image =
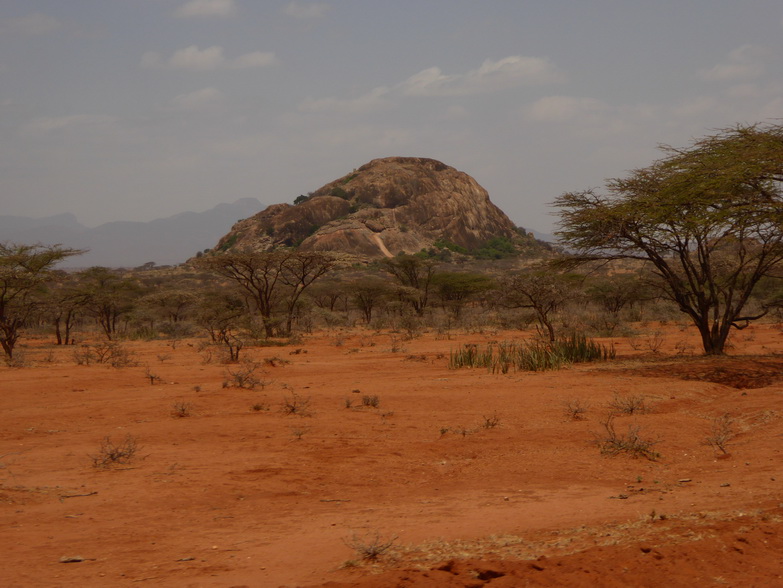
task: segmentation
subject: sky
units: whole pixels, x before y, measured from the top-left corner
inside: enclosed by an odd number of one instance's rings
[[[562,193],[602,186],[607,178],[620,177],[661,157],[660,145],[687,146],[692,140],[738,124],[779,123],[783,116],[783,3],[778,0],[329,0],[0,0],[0,214],[39,217],[71,212],[87,227],[115,220],[147,221],[253,196],[265,204],[293,201],[375,158],[393,156],[432,157],[473,176],[518,226],[550,233],[558,222],[550,203]]]

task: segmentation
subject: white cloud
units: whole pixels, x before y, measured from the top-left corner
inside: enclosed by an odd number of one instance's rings
[[[222,68],[239,69],[270,66],[278,63],[274,53],[257,51],[241,55],[233,59],[228,59],[224,56],[222,47],[216,46],[200,49],[195,44],[186,48],[177,51],[166,60],[159,54],[155,52],[147,52],[142,57],[141,66],[146,68],[167,69],[181,69],[193,71],[208,71]]]
[[[526,116],[529,120],[537,122],[555,122],[559,123],[577,120],[593,119],[608,110],[608,105],[598,100],[590,98],[565,96],[557,95],[539,99],[527,109]]]
[[[168,61],[169,66],[175,69],[185,69],[195,71],[216,69],[223,65],[225,61],[222,47],[218,46],[214,46],[201,50],[197,46],[193,45],[175,52]]]
[[[107,115],[69,115],[58,117],[39,117],[32,120],[22,129],[24,134],[37,135],[41,135],[56,131],[80,127],[93,127],[109,125],[117,122],[117,118]]]
[[[219,104],[224,98],[224,94],[219,90],[213,87],[208,87],[192,92],[179,95],[172,99],[171,102],[176,108],[189,111],[202,111],[213,107]]]
[[[354,113],[364,113],[376,110],[388,104],[388,102],[385,98],[389,92],[389,88],[383,86],[378,87],[363,95],[353,99],[324,98],[322,99],[306,99],[300,106],[300,110],[307,112],[331,112]]]
[[[487,60],[477,69],[462,74],[444,75],[439,68],[433,67],[415,74],[400,84],[400,88],[405,95],[433,96],[463,95],[493,92],[522,85],[555,83],[564,81],[564,76],[547,59],[521,56],[510,56],[498,61]]]
[[[323,18],[331,7],[328,3],[322,2],[299,2],[294,0],[290,2],[283,8],[283,12],[287,15],[295,18],[306,19]]]
[[[331,97],[319,99],[308,99],[300,105],[300,110],[311,112],[335,111],[344,112],[365,112],[389,105],[394,98],[414,96],[436,97],[441,96],[460,96],[494,92],[523,85],[553,83],[564,81],[564,77],[547,59],[511,56],[497,61],[487,60],[478,68],[462,74],[444,75],[439,67],[433,67],[420,71],[395,86],[379,86],[356,98],[344,99]]]
[[[699,71],[700,78],[707,81],[730,81],[754,79],[763,75],[766,69],[762,59],[766,56],[766,51],[761,47],[750,45],[744,45],[732,51],[729,55],[727,60],[707,70]]]
[[[263,52],[258,51],[242,55],[229,62],[228,67],[235,69],[241,69],[255,67],[264,67],[277,64],[277,60],[275,54],[272,52]]]
[[[49,15],[38,12],[34,12],[24,16],[13,18],[2,19],[2,29],[10,32],[27,35],[40,35],[49,33],[61,27],[62,23],[57,19]]]
[[[236,6],[234,0],[190,0],[176,9],[175,15],[181,17],[213,17],[211,16],[226,17],[233,16],[236,12]]]

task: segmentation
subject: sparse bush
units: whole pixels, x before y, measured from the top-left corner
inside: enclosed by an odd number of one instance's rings
[[[245,360],[239,367],[232,369],[227,369],[227,377],[229,382],[233,383],[234,386],[245,389],[254,389],[257,385],[263,389],[270,381],[264,380],[257,373],[260,367],[258,363],[250,360]]]
[[[646,414],[652,411],[652,406],[647,402],[647,398],[643,395],[637,394],[623,396],[615,393],[613,399],[608,405],[613,414],[623,414],[627,415]]]
[[[354,550],[360,559],[366,561],[376,561],[390,550],[398,538],[397,536],[393,536],[385,538],[378,532],[374,532],[359,536],[354,534],[349,538],[344,538],[343,541],[346,546]]]
[[[621,453],[625,453],[635,458],[644,458],[651,461],[655,461],[660,458],[660,454],[653,449],[657,442],[649,439],[642,438],[640,434],[641,428],[635,425],[629,425],[627,433],[623,435],[617,433],[614,424],[615,415],[610,413],[602,424],[605,433],[597,435],[596,442],[602,454],[615,456]]]
[[[309,431],[309,427],[291,427],[290,430],[293,437],[297,440],[301,440],[304,434]]]
[[[77,365],[89,365],[96,359],[94,354],[90,347],[85,345],[77,349],[74,349],[72,354],[73,358]]]
[[[158,381],[162,381],[162,378],[156,374],[154,374],[151,370],[149,366],[148,365],[145,371],[145,376],[150,380],[150,384],[153,385]]]
[[[275,357],[265,358],[263,360],[264,366],[275,367],[279,365],[286,365],[290,363],[290,361],[276,356]]]
[[[112,367],[118,368],[131,367],[138,365],[132,353],[116,341],[107,341],[93,346],[92,351],[92,356],[97,363],[108,364]]]
[[[390,335],[390,341],[391,345],[390,352],[395,353],[403,352],[406,350],[401,341],[399,337],[394,335]]]
[[[441,437],[445,436],[448,433],[452,433],[456,435],[462,436],[464,438],[475,433],[479,431],[478,427],[474,428],[470,428],[463,425],[459,425],[454,427],[440,427],[440,433]]]
[[[282,412],[287,415],[312,416],[310,408],[311,397],[301,397],[293,391],[291,395],[284,397],[281,407]]]
[[[108,468],[117,465],[124,465],[129,463],[133,460],[140,449],[137,438],[127,434],[123,442],[116,444],[111,441],[110,437],[105,437],[100,446],[98,453],[90,456],[93,467],[100,468]]]
[[[586,420],[586,413],[589,408],[589,405],[583,405],[580,399],[569,399],[563,402],[563,410],[564,414],[568,420]]]
[[[655,331],[647,337],[645,343],[648,349],[653,353],[658,353],[663,343],[663,337],[661,331]]]
[[[22,368],[31,366],[26,353],[22,349],[17,348],[14,352],[13,357],[5,356],[5,363],[8,367],[13,368]]]
[[[488,416],[483,416],[483,422],[481,425],[482,428],[487,429],[494,429],[500,425],[500,420],[499,416],[494,412],[491,416],[487,417]]]
[[[172,406],[172,416],[176,418],[184,418],[192,416],[193,405],[190,403],[182,400],[180,401],[176,401]]]
[[[731,416],[727,413],[719,417],[714,418],[712,421],[709,435],[705,438],[705,443],[713,448],[714,450],[719,451],[724,455],[728,455],[727,445],[736,435],[734,428],[734,422]]]
[[[255,412],[267,411],[271,410],[269,404],[261,402],[256,402],[251,406],[251,410]]]
[[[362,406],[374,408],[378,408],[380,404],[380,400],[378,395],[362,395]]]

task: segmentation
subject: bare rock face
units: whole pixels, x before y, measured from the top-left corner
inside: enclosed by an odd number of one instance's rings
[[[515,235],[515,225],[500,209],[490,202],[487,192],[470,176],[436,160],[410,157],[392,157],[373,160],[341,178],[327,184],[296,205],[280,204],[273,205],[252,217],[236,223],[230,232],[220,240],[216,249],[248,248],[255,250],[266,250],[281,246],[298,246],[301,250],[341,252],[376,257],[418,252],[438,241],[445,241],[471,250],[480,247],[491,238],[500,236],[511,238]]]

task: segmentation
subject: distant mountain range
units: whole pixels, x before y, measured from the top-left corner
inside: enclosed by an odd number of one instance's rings
[[[239,220],[247,218],[259,212],[265,205],[255,198],[244,198],[231,203],[222,203],[205,212],[184,212],[165,218],[144,222],[110,222],[91,228],[83,226],[72,213],[68,213],[42,218],[35,218],[0,215],[0,242],[59,244],[69,248],[90,249],[86,254],[68,259],[68,267],[135,267],[151,262],[160,265],[169,265],[182,263],[200,251],[212,247]]]

